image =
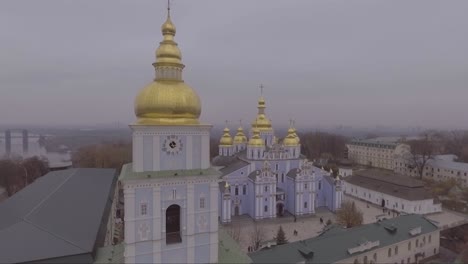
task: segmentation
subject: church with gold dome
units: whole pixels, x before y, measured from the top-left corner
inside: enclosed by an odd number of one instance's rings
[[[287,214],[298,216],[314,214],[317,207],[325,207],[334,212],[340,208],[342,199],[341,180],[333,177],[330,173],[316,167],[301,154],[301,142],[292,121],[286,135],[280,141],[275,133],[270,120],[266,115],[266,102],[262,95],[258,101],[258,112],[249,129],[248,138],[241,124],[237,129],[233,137],[228,127],[225,128],[219,142],[219,154],[212,161],[212,165],[219,169],[222,174],[222,179],[219,190],[219,215],[221,223],[229,223],[234,216],[247,215],[256,220],[281,217]]]
[[[182,54],[175,40],[176,28],[172,21],[168,7],[167,17],[161,28],[163,38],[156,51],[153,65],[155,74],[147,86],[141,89],[136,97],[134,105],[136,120],[130,127],[132,131],[132,162],[123,166],[118,180],[124,194],[124,263],[218,263],[234,252],[232,248],[223,248],[225,236],[218,224],[230,222],[232,216],[246,214],[255,219],[273,218],[288,213],[296,215],[313,214],[316,207],[325,206],[333,210],[340,207],[341,196],[340,181],[333,180],[327,173],[315,167],[300,154],[300,141],[295,129],[291,126],[285,138],[280,143],[265,112],[265,101],[262,96],[258,103],[258,114],[247,136],[242,127],[238,128],[234,137],[225,129],[219,145],[219,156],[210,161],[210,136],[212,125],[200,123],[201,102],[196,92],[183,80]]]

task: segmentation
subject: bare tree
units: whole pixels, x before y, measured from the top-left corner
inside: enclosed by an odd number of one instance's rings
[[[76,167],[80,167],[103,168],[113,168],[120,172],[123,165],[127,163],[131,162],[132,154],[132,148],[131,143],[121,142],[115,142],[113,143],[106,143],[86,146],[79,149],[77,153],[73,157],[73,161]]]
[[[233,223],[227,228],[227,232],[236,242],[240,244],[241,240],[241,228],[240,224],[236,222],[237,223]]]
[[[256,251],[260,249],[261,243],[265,241],[266,237],[266,233],[264,228],[255,223],[254,227],[250,235],[250,240],[253,251]]]
[[[352,227],[361,225],[363,222],[363,212],[361,211],[356,207],[354,202],[346,201],[345,200],[342,204],[341,208],[337,211],[337,222],[347,228],[351,228]]]
[[[433,141],[432,141],[429,133],[424,133],[422,139],[414,140],[410,141],[409,144],[411,147],[411,162],[413,167],[416,171],[419,178],[422,179],[425,168],[428,162],[434,158],[435,147]]]

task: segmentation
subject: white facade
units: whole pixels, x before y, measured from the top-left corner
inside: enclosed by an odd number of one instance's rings
[[[393,170],[394,164],[394,159],[395,151],[399,151],[397,149],[399,145],[403,145],[407,146],[406,144],[402,144],[395,142],[390,142],[368,139],[370,140],[355,140],[350,143],[346,145],[348,149],[348,158],[358,164],[380,168],[388,169]]]
[[[428,214],[442,211],[441,204],[435,204],[432,198],[428,199],[418,200],[409,200],[394,196],[384,193],[359,186],[343,181],[345,186],[344,190],[345,194],[355,197],[373,204],[381,206],[384,205],[385,208],[397,211],[398,212],[410,214]]]
[[[439,253],[440,240],[439,239],[440,234],[439,229],[430,233],[420,235],[416,235],[413,237],[385,247],[379,247],[373,250],[341,260],[335,263],[341,263],[345,264],[354,263],[397,263],[418,263],[422,260],[429,258]]]

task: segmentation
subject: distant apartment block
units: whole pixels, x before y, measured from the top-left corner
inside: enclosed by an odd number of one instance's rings
[[[374,167],[392,170],[394,163],[394,157],[395,153],[400,151],[401,148],[405,148],[410,147],[405,144],[401,143],[398,139],[382,138],[374,138],[376,139],[354,140],[347,144],[348,154],[348,158],[358,164]]]
[[[434,199],[430,192],[424,188],[424,183],[416,179],[397,174],[389,170],[373,169],[367,170],[355,171],[352,176],[344,178],[344,192],[349,195],[379,206],[402,213],[413,214],[425,214],[441,212],[441,203]]]
[[[45,146],[45,137],[37,134],[32,134],[27,130],[7,130],[3,133],[0,133],[0,159],[9,159],[19,157],[24,159],[36,156],[41,159],[47,162],[50,170],[55,170],[69,168],[72,166],[71,154],[67,147],[61,146],[56,149],[47,149]]]
[[[449,154],[447,155],[437,155],[428,160],[423,170],[423,178],[439,181],[443,181],[453,179],[457,181],[462,187],[468,187],[468,163],[456,162],[456,155]],[[419,177],[418,169],[416,168],[414,159],[410,153],[406,153],[403,155],[399,155],[394,162],[394,170],[395,172],[406,176]]]

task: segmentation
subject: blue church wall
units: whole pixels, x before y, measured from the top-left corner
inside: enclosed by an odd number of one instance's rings
[[[210,202],[210,188],[209,184],[195,184],[194,187],[194,193],[195,201],[193,201],[194,205],[195,211],[202,211],[209,210],[211,205]],[[200,198],[204,198],[204,202],[205,204],[204,208],[200,208]]]
[[[139,188],[135,189],[135,218],[144,217],[152,217],[153,215],[153,192],[151,188]],[[147,204],[146,208],[147,212],[148,213],[144,216],[140,215],[141,211],[140,212],[141,206],[143,202]]]
[[[160,163],[161,170],[172,170],[175,168],[186,168],[186,156],[185,151],[187,150],[186,143],[186,137],[179,137],[183,146],[182,151],[179,153],[172,155],[173,154],[168,155],[165,151],[161,150]],[[164,142],[165,144],[166,137],[161,137],[160,139],[160,143],[161,149],[164,147]]]
[[[153,136],[143,136],[143,167],[144,171],[152,171],[153,169]]]
[[[202,136],[192,136],[192,162],[193,168],[200,168],[202,167],[201,157],[200,153],[201,147]]]
[[[169,247],[165,250],[161,252],[161,263],[186,263],[187,261],[187,251],[186,244],[174,244]],[[147,262],[150,263],[152,262]]]
[[[194,263],[210,263],[210,259],[209,261],[210,255],[210,246],[208,245],[204,245],[198,246],[201,244],[195,243],[196,247],[195,248],[195,259]]]
[[[140,263],[144,264],[149,263],[153,263],[153,254],[151,253],[152,254],[139,255],[135,256],[135,263]]]
[[[140,255],[151,254],[153,250],[153,241],[143,241],[145,242],[141,242],[135,243],[135,253],[137,256]]]
[[[256,195],[255,194],[255,186],[253,182],[254,181],[249,180],[247,190],[250,195],[249,197],[250,199],[249,201],[250,205],[247,209],[248,214],[252,217],[255,217],[255,208],[256,204],[255,199]]]

